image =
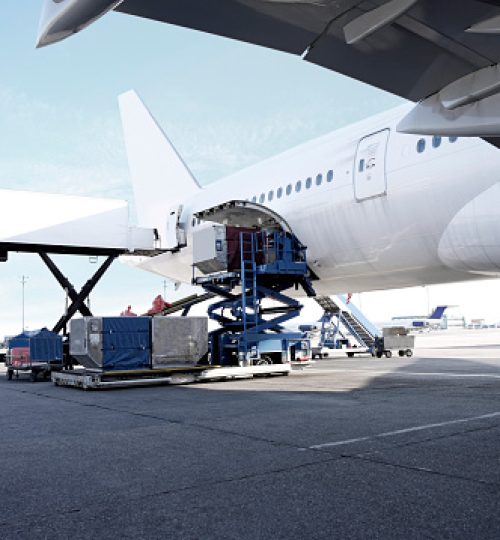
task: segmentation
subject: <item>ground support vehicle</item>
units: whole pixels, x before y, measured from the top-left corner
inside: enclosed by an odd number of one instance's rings
[[[9,340],[9,347],[5,362],[7,369],[7,379],[11,381],[14,375],[18,377],[20,372],[29,373],[32,382],[36,382],[39,376],[48,379],[52,371],[63,369],[63,353],[62,338],[58,335],[44,328],[43,329],[34,331],[26,331],[14,337]]]
[[[136,387],[140,386],[173,385],[208,382],[236,379],[246,379],[261,376],[288,375],[291,370],[291,364],[283,364],[276,370],[276,365],[262,364],[264,365],[222,367],[218,366],[200,366],[196,368],[179,370],[172,369],[158,370],[114,372],[100,372],[82,369],[77,370],[56,372],[52,373],[52,380],[56,386],[66,386],[89,390]]]
[[[388,358],[392,357],[393,353],[392,351],[398,351],[398,355],[401,357],[405,356],[410,357],[413,355],[413,350],[415,346],[415,336],[408,333],[408,330],[403,327],[395,327],[391,328],[383,328],[383,337],[377,337],[375,341],[374,356],[380,358],[385,355]]]
[[[347,299],[340,295],[335,297],[323,296],[314,297],[316,301],[324,311],[323,315],[320,320],[321,324],[319,347],[314,350],[314,356],[319,357],[325,357],[324,350],[345,350],[348,357],[352,357],[356,354],[373,354],[376,337],[380,335],[380,330],[374,325]]]
[[[191,302],[183,306],[183,316],[125,317],[104,318],[88,317],[71,321],[70,352],[85,368],[54,374],[52,379],[55,384],[84,388],[106,388],[181,383],[259,376],[288,375],[293,365],[304,365],[310,361],[310,342],[299,332],[286,332],[282,324],[299,314],[302,306],[299,302],[283,293],[287,288],[302,285],[309,294],[315,294],[309,282],[304,247],[293,234],[280,230],[265,231],[259,229],[215,225],[209,231],[202,234],[201,244],[194,239],[195,264],[204,269],[203,276],[193,276],[193,283],[204,287],[207,299],[217,295],[218,299],[208,307],[208,317],[218,323],[219,329],[208,333],[207,318],[187,316]],[[264,301],[273,301],[270,307]]]
[[[292,233],[278,229],[247,228],[214,224],[202,231],[199,239],[193,238],[194,265],[193,270],[193,283],[223,299],[209,306],[207,315],[221,327],[209,334],[209,365],[249,367],[268,364],[279,371],[283,365],[291,363],[302,365],[310,360],[310,341],[300,332],[288,332],[283,329],[283,324],[299,315],[303,305],[283,292],[301,285],[310,297],[315,294],[310,282],[306,259],[306,249]],[[197,276],[197,270],[205,274]]]

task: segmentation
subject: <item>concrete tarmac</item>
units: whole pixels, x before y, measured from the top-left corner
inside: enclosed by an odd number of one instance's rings
[[[461,330],[418,335],[416,356],[409,358],[330,358],[284,377],[188,385],[86,392],[42,382],[32,383],[25,377],[8,382],[0,368],[0,535],[1,539],[132,538],[224,539],[441,538],[500,538],[500,330]]]

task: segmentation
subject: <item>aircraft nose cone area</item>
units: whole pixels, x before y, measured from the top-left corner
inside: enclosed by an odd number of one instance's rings
[[[500,205],[500,184],[496,184],[465,205],[455,216],[444,231],[439,244],[438,253],[440,258],[445,265],[453,269],[468,272],[494,276],[500,276],[500,213],[498,209]]]

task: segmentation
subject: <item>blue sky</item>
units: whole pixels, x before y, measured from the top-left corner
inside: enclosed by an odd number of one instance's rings
[[[41,0],[2,0],[2,17],[0,37],[0,187],[131,199],[131,189],[116,98],[120,93],[133,88],[140,94],[197,178],[204,184],[298,144],[347,124],[398,105],[402,100],[285,54],[188,30],[114,13],[107,16],[83,32],[60,44],[38,50],[34,46],[41,6]],[[53,324],[64,306],[64,296],[35,255],[12,255],[8,263],[0,266],[0,336],[20,329],[20,275],[28,275],[26,317],[29,328]],[[164,289],[162,279],[116,263],[92,296],[92,307],[99,314],[117,313],[130,302],[140,312],[147,309],[153,297]],[[87,259],[58,257],[58,261],[76,285],[82,285],[94,268]],[[364,301],[370,314],[379,319],[389,315],[387,304],[383,313],[368,295]],[[412,309],[426,310],[425,296],[419,291]]]

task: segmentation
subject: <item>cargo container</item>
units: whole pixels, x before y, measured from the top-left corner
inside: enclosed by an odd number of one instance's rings
[[[44,328],[43,329],[32,331],[26,331],[16,336],[9,339],[9,346],[8,353],[6,357],[7,377],[10,381],[15,373],[17,375],[21,372],[29,372],[32,381],[35,381],[40,373],[47,378],[52,370],[62,368],[63,358],[62,337]]]
[[[70,340],[70,354],[82,364],[86,369],[107,372],[148,370],[178,368],[196,365],[208,352],[208,323],[206,317],[85,317],[71,321]]]

